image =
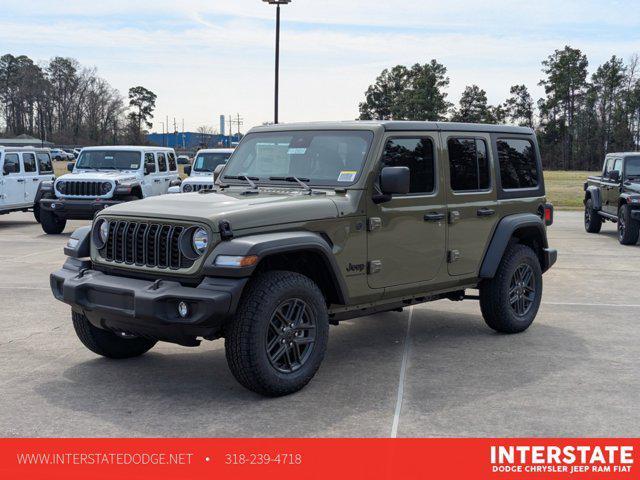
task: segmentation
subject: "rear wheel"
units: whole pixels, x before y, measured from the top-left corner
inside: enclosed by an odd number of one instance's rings
[[[480,306],[484,319],[488,326],[499,332],[506,333],[518,333],[527,329],[535,318],[541,301],[542,291],[542,273],[538,257],[532,249],[526,245],[514,244],[507,248],[504,254],[494,278],[486,280],[480,285]]]
[[[624,245],[635,245],[638,241],[640,231],[640,227],[637,221],[631,218],[631,210],[628,205],[625,204],[620,207],[618,211],[618,216],[617,229],[619,242]]]
[[[282,396],[298,391],[306,385],[316,373],[325,354],[328,338],[328,317],[325,299],[317,285],[306,276],[294,272],[272,271],[260,275],[252,281],[243,297],[235,318],[226,333],[225,345],[227,361],[235,378],[248,389],[266,396]]]
[[[39,214],[40,222],[44,232],[48,234],[59,234],[63,232],[66,226],[66,219],[62,219],[56,216],[51,210],[42,209]]]
[[[72,312],[73,325],[77,335],[80,340],[88,349],[97,354],[108,358],[117,359],[122,359],[136,357],[145,353],[155,345],[157,341],[139,337],[125,337],[119,336],[112,332],[98,328],[92,325],[84,315],[76,312]]]
[[[590,198],[586,200],[585,207],[584,218],[585,230],[589,233],[599,233],[601,229],[602,223],[602,218],[594,208],[593,204],[593,200]]]

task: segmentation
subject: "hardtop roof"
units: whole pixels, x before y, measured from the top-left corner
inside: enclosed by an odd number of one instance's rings
[[[175,153],[173,148],[166,147],[146,146],[124,145],[106,145],[102,146],[97,146],[83,147],[81,151],[102,150],[130,151],[132,150],[145,151],[170,151]]]
[[[311,129],[326,130],[334,129],[338,130],[357,129],[365,130],[375,128],[380,128],[386,131],[450,131],[498,133],[534,135],[533,128],[508,125],[502,125],[469,123],[447,122],[386,120],[357,120],[355,121],[314,122],[282,123],[275,125],[258,126],[251,129],[249,133],[254,132],[261,132]]]

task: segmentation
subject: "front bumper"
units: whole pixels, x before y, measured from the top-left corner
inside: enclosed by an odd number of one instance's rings
[[[119,204],[124,202],[120,200],[86,199],[50,198],[44,198],[39,201],[41,209],[54,212],[57,217],[66,219],[89,220],[93,219],[96,213],[110,206]]]
[[[93,269],[90,261],[69,258],[63,268],[51,274],[50,283],[53,294],[57,299],[70,305],[75,310],[83,313],[93,325],[99,328],[157,339],[191,346],[199,343],[196,337],[218,338],[226,321],[233,314],[246,279],[205,278],[197,287],[186,287],[175,281],[165,280],[152,281],[111,275]],[[185,302],[189,308],[189,315],[183,319],[178,313],[179,302]]]

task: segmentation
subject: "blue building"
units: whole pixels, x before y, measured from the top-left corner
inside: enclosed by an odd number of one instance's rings
[[[241,137],[237,134],[231,136],[227,136],[218,134],[206,134],[195,132],[178,132],[174,133],[151,133],[147,135],[147,140],[150,144],[158,146],[164,146],[176,149],[185,150],[194,150],[200,148],[204,148],[227,147],[232,146],[238,142]]]

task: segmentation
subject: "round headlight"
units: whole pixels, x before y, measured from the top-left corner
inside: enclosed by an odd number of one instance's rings
[[[56,187],[59,192],[64,194],[66,190],[66,183],[65,181],[61,181],[56,184]]]
[[[100,224],[99,231],[99,238],[102,242],[103,244],[107,242],[108,237],[109,233],[109,223],[108,221],[104,221]]]
[[[185,184],[183,187],[183,192],[191,192],[193,189],[192,185],[190,184]]]
[[[110,191],[112,187],[110,182],[103,182],[101,186],[101,194],[104,195],[105,195],[110,192]]]
[[[192,243],[194,250],[198,255],[202,255],[206,250],[208,245],[209,237],[207,231],[201,228],[197,228],[193,234],[192,239]]]

